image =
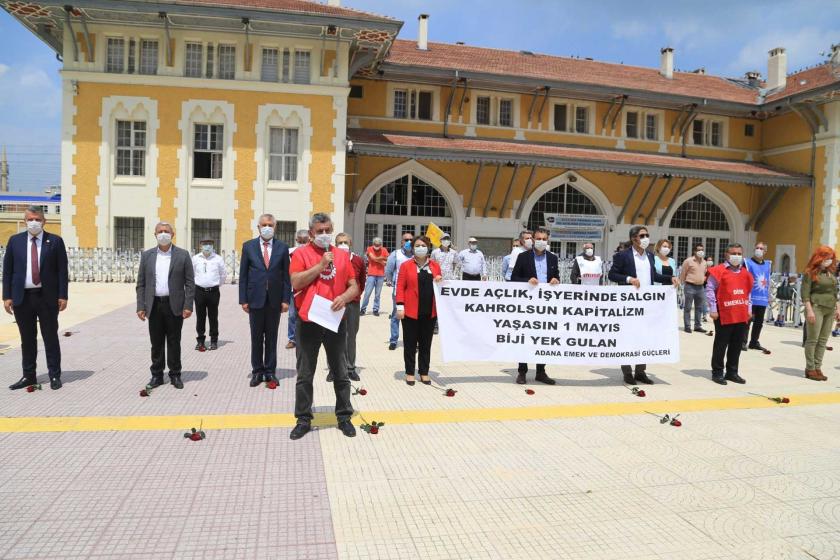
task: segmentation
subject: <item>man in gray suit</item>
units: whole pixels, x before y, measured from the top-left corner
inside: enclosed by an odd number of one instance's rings
[[[194,272],[190,255],[186,250],[176,247],[172,243],[174,228],[165,221],[155,225],[155,235],[158,246],[144,252],[141,258],[137,283],[137,315],[142,322],[148,318],[149,332],[152,346],[151,353],[152,362],[150,387],[163,385],[164,364],[168,364],[171,383],[176,389],[182,389],[181,372],[181,336],[183,321],[192,314],[194,299]]]

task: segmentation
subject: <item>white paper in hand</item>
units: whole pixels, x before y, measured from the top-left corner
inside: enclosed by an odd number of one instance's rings
[[[332,301],[316,294],[313,299],[308,315],[310,321],[330,330],[337,333],[345,311],[345,309],[334,311],[331,309]]]

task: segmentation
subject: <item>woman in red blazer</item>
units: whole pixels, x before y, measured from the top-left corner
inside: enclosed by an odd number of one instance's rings
[[[430,385],[431,381],[428,376],[432,341],[436,319],[436,311],[434,293],[432,282],[440,282],[442,278],[439,264],[428,257],[431,251],[431,240],[424,235],[414,239],[413,252],[414,258],[403,263],[400,268],[398,277],[396,298],[398,319],[402,321],[404,345],[405,378],[407,385],[414,386],[415,354],[418,362],[417,370],[423,384]]]

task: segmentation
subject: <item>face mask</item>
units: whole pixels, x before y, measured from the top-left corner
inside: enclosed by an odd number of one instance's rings
[[[469,244],[469,248],[472,252],[473,251],[477,250],[478,246],[477,243],[471,243]]]
[[[534,243],[534,248],[538,251],[542,252],[543,250],[544,252],[548,245],[548,243],[546,240],[535,240]]]
[[[832,259],[827,259],[822,262],[822,266],[825,268],[827,268],[832,265],[833,261]]]
[[[27,230],[33,235],[39,235],[43,229],[42,223],[37,220],[30,220],[26,222]]]
[[[670,252],[670,248],[668,247],[661,247],[660,250],[660,254],[664,256],[668,256]]]
[[[441,246],[447,248],[451,246],[451,240],[447,239],[445,239],[441,241]]]
[[[710,260],[708,261],[706,261],[707,266],[709,267],[714,266],[714,262]]]
[[[701,250],[695,253],[698,258],[704,258],[705,254],[705,252]]]
[[[407,240],[406,242],[405,240],[403,247],[404,251],[409,252],[411,251],[412,246],[412,242],[411,240]]]
[[[161,232],[155,235],[158,242],[160,246],[166,246],[171,243],[172,235],[167,232]]]
[[[588,257],[592,257],[594,254],[594,249],[590,248],[588,248],[584,250],[584,255]]]
[[[754,254],[755,257],[759,259],[763,258],[764,254],[764,250],[760,249],[755,249]]]
[[[534,243],[532,239],[527,239],[523,241],[523,245],[526,250],[531,250],[532,248]]]
[[[732,254],[734,255],[729,255],[729,260],[728,258],[729,263],[733,266],[738,266],[742,263],[743,257],[742,255],[736,255]]]
[[[202,252],[203,254],[208,256],[212,253],[213,249],[214,248],[210,245],[203,245],[202,248]]]
[[[342,243],[338,245],[338,248],[348,252],[350,251],[350,247],[346,243]]]
[[[428,253],[428,247],[424,246],[416,246],[414,249],[414,255],[420,257],[425,257]]]
[[[315,245],[323,249],[328,249],[332,242],[332,235],[327,233],[323,233],[315,236],[314,241]]]
[[[274,228],[270,226],[262,226],[260,229],[260,233],[261,237],[265,240],[269,240],[273,238],[274,234]]]
[[[650,238],[641,238],[640,241],[640,245],[642,249],[646,249],[649,246],[650,242]]]

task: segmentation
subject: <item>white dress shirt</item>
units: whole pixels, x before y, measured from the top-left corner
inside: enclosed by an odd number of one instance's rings
[[[29,235],[27,237],[26,257],[27,269],[26,267],[25,289],[41,288],[42,284],[34,284],[32,280],[32,271],[31,248],[33,236]],[[40,264],[41,250],[43,239],[43,231],[37,236],[35,236],[39,266],[39,272],[40,270]]]
[[[459,261],[461,265],[461,269],[462,273],[466,273],[472,275],[479,275],[483,277],[487,277],[487,267],[484,255],[481,250],[472,251],[469,249],[464,249],[459,254]]]
[[[170,245],[169,250],[165,252],[158,247],[156,256],[155,273],[155,297],[165,297],[169,296],[168,276],[171,263],[172,245]]]
[[[223,258],[214,252],[209,257],[205,257],[203,253],[200,252],[192,257],[192,261],[194,269],[195,285],[204,288],[216,287],[225,283],[226,274],[226,270]]]
[[[634,257],[636,272],[636,278],[639,280],[640,286],[650,286],[652,282],[650,267],[650,263],[647,251],[643,250],[641,254],[638,253],[635,247],[631,248]]]

